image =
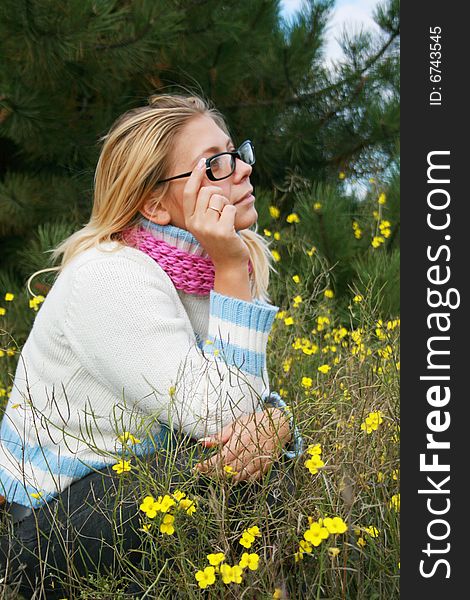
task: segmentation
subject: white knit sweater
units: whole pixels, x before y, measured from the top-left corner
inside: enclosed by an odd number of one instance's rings
[[[200,297],[177,291],[171,280],[154,259],[136,249],[109,242],[79,254],[60,273],[40,309],[19,360],[12,391],[0,429],[0,491],[8,500],[35,507],[49,500],[72,483],[94,469],[115,463],[127,448],[119,436],[130,431],[139,441],[130,446],[136,454],[155,450],[171,429],[180,429],[195,438],[213,434],[241,414],[262,410],[260,398],[269,392],[265,354],[268,335],[278,308],[260,301],[248,302],[216,293]],[[206,255],[197,240],[187,232],[172,226],[155,226],[154,235],[187,252]]]

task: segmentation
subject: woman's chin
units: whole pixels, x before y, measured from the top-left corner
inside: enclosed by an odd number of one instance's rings
[[[245,212],[239,211],[236,216],[234,225],[237,232],[244,229],[248,229],[256,223],[258,219],[258,214],[255,208],[252,206]]]

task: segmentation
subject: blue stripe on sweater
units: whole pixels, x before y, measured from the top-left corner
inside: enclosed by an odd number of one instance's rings
[[[51,493],[42,492],[40,498],[35,498],[31,495],[34,493],[38,493],[39,490],[13,477],[0,466],[0,494],[4,496],[10,503],[15,502],[24,506],[33,508],[37,508],[48,502],[57,496],[57,492]]]
[[[199,242],[190,232],[172,225],[160,225],[149,220],[143,217],[140,222],[145,228],[163,234],[172,238],[176,241],[176,240],[190,244],[202,250],[202,246]]]
[[[210,294],[210,315],[246,328],[263,333],[270,333],[275,316],[279,309],[275,306],[264,303],[255,303],[227,296],[211,291]]]
[[[61,475],[74,479],[81,478],[90,471],[90,465],[94,468],[102,468],[109,464],[113,455],[108,455],[106,460],[97,456],[97,460],[91,465],[86,464],[77,457],[73,456],[64,456],[38,444],[25,447],[24,442],[19,433],[8,422],[8,418],[4,417],[1,424],[0,433],[0,441],[6,450],[20,463],[27,462],[37,469],[54,476]],[[137,455],[151,453],[166,443],[170,431],[167,426],[161,423],[161,430],[154,440],[148,437],[139,444],[132,446],[132,452]]]
[[[225,364],[239,368],[243,372],[259,377],[262,376],[266,360],[265,353],[261,353],[245,349],[233,344],[227,343],[219,338],[209,336],[208,340],[212,342],[211,344],[204,343],[203,352],[214,355],[217,360],[222,360]],[[219,351],[214,353],[215,350]]]

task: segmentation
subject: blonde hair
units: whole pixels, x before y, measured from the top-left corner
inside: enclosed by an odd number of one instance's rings
[[[119,238],[123,230],[136,224],[142,216],[139,212],[148,196],[154,191],[157,181],[164,178],[169,171],[172,152],[176,138],[190,120],[199,115],[209,116],[229,136],[228,128],[220,112],[199,96],[163,94],[151,96],[147,105],[129,110],[117,119],[107,134],[100,139],[104,142],[96,168],[94,180],[94,199],[90,221],[50,251],[52,263],[62,257],[60,266],[36,271],[28,280],[27,285],[31,295],[30,282],[35,276],[46,271],[61,271],[76,255],[103,242],[114,240],[119,243],[113,251],[118,250],[125,243]],[[253,268],[252,281],[252,292],[254,297],[265,301],[269,300],[268,289],[270,269],[274,270],[269,245],[257,231],[256,223],[253,230],[246,229],[239,232],[248,247]],[[165,196],[169,186],[169,182],[161,184],[161,197]]]

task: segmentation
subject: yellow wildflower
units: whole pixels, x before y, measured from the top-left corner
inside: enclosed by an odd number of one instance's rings
[[[204,589],[215,582],[215,568],[211,566],[207,566],[203,571],[201,570],[196,572],[195,577],[198,582],[199,588]]]
[[[291,213],[286,217],[286,221],[289,223],[299,223],[300,221],[300,219],[297,213]]]
[[[141,443],[139,439],[137,439],[134,435],[129,432],[125,431],[123,434],[118,437],[119,441],[123,444],[125,444],[128,442],[132,444],[137,444]]]
[[[319,371],[324,374],[326,374],[330,371],[331,367],[331,366],[325,364],[318,367],[318,371]]]
[[[352,224],[352,228],[356,239],[361,239],[362,237],[362,230],[361,230],[358,222],[357,221],[353,221]]]
[[[311,543],[304,539],[305,540],[300,540],[299,545],[299,552],[304,553],[311,554],[313,550]]]
[[[285,359],[282,366],[285,373],[287,373],[290,371],[292,363],[292,357],[287,357],[289,358]]]
[[[268,237],[271,237],[272,234],[270,230],[266,229],[264,229],[264,235]]]
[[[382,414],[380,410],[375,412],[370,412],[368,416],[365,420],[361,425],[361,430],[366,431],[367,434],[369,434],[373,431],[377,430],[378,426],[383,422]]]
[[[318,326],[317,327],[318,331],[321,331],[324,327],[324,325],[328,325],[330,324],[330,320],[329,317],[325,316],[321,316],[317,317],[317,322]]]
[[[295,283],[298,284],[300,283],[300,279],[299,275],[295,274],[297,275],[293,275],[292,278]]]
[[[269,209],[270,215],[271,217],[276,219],[279,218],[280,214],[280,209],[274,206],[270,206]]]
[[[178,502],[179,502],[184,498],[186,497],[186,493],[183,492],[179,490],[176,490],[173,494],[173,498]]]
[[[364,531],[371,537],[374,538],[378,537],[379,533],[379,531],[375,526],[371,526],[369,527],[364,527]]]
[[[159,505],[152,496],[146,496],[143,501],[140,505],[140,510],[144,512],[147,516],[147,517],[151,519],[155,518],[156,514],[159,509]]]
[[[242,580],[243,569],[238,565],[231,566],[227,564],[222,564],[220,567],[220,572],[222,580],[225,584],[234,583],[241,584]]]
[[[232,568],[232,582],[238,584],[242,583],[242,576],[243,572],[242,568],[238,565],[234,565]]]
[[[218,566],[221,562],[225,560],[225,554],[221,552],[217,553],[215,553],[207,555],[207,558],[210,564],[210,565],[215,566],[213,567]]]
[[[327,529],[319,524],[318,522],[313,522],[308,530],[304,534],[304,538],[314,546],[319,546],[321,542],[329,537],[329,533]]]
[[[0,307],[0,316],[2,316],[6,314],[6,309],[2,307]]]
[[[169,496],[170,495],[165,494],[163,498],[160,495],[158,500],[159,504],[159,509],[160,511],[165,513],[169,511],[172,507],[176,505],[176,503],[174,499]]]
[[[279,241],[281,238],[281,236],[279,232],[275,232],[273,235],[274,239],[277,241]]]
[[[13,293],[7,292],[4,297],[5,301],[12,301],[14,299],[15,295]]]
[[[304,462],[305,467],[309,469],[310,473],[314,475],[317,474],[319,469],[325,465],[325,464],[322,460],[319,455],[313,455],[313,456]]]
[[[329,546],[328,551],[329,556],[333,558],[338,556],[340,552],[340,549],[336,547],[330,547]]]
[[[229,476],[233,476],[237,474],[237,472],[232,469],[234,468],[230,465],[225,465],[224,468],[224,472]]]
[[[338,176],[340,180],[344,180],[346,178],[346,174],[342,171],[340,171]]]
[[[359,294],[358,294],[354,296],[353,301],[353,302],[358,303],[362,302],[363,300],[363,296]]]
[[[372,247],[377,248],[383,243],[385,242],[385,238],[381,236],[374,236],[374,237],[371,243]]]
[[[389,506],[395,510],[398,511],[400,510],[400,493],[393,495],[390,501],[390,502]]]
[[[243,546],[248,549],[250,548],[255,539],[255,536],[254,536],[247,531],[245,531],[242,535],[241,540],[240,538],[239,543]]]
[[[332,517],[334,518],[327,517],[327,518],[319,520],[319,523],[327,529],[330,534],[341,534],[347,531],[348,527],[341,517]]]
[[[165,514],[165,515],[162,522],[160,526],[160,532],[168,535],[172,535],[175,531],[173,523],[174,523],[175,518],[173,515],[169,514]]]
[[[333,290],[329,289],[327,289],[326,291],[325,289],[324,295],[325,297],[330,299],[334,297],[334,293]]]
[[[311,249],[306,251],[307,255],[311,257],[316,252],[317,248],[314,246],[313,245]]]
[[[316,211],[317,211],[321,210],[322,206],[323,205],[319,202],[315,202],[313,205],[313,209]]]
[[[293,317],[288,317],[284,319],[284,321],[285,325],[289,326],[294,324],[294,320]]]
[[[277,262],[279,262],[281,259],[281,257],[278,251],[276,250],[271,250],[271,252],[273,259]]]
[[[40,295],[39,295],[29,300],[29,307],[34,309],[36,311],[38,310],[38,306],[45,300],[44,296]]]
[[[382,193],[379,195],[378,202],[380,205],[384,205],[386,202],[386,194],[384,193]]]
[[[316,455],[321,455],[322,451],[321,446],[321,444],[317,443],[318,444],[313,444],[309,445],[306,451],[309,454],[313,456]]]
[[[258,569],[259,563],[259,555],[255,553],[248,553],[244,552],[240,561],[238,565],[242,568],[248,567],[249,569],[254,571]]]
[[[312,378],[303,376],[305,377],[302,377],[301,385],[306,388],[308,388],[312,387],[313,382]]]
[[[366,546],[366,541],[361,537],[359,537],[357,541],[357,544],[358,546],[364,548],[362,547]]]
[[[113,465],[112,469],[116,471],[117,474],[122,474],[122,473],[131,471],[132,467],[129,460],[121,459],[119,462],[114,465]]]
[[[179,507],[185,510],[187,514],[191,516],[195,511],[196,513],[196,507],[194,501],[186,498],[182,499],[179,503]]]

